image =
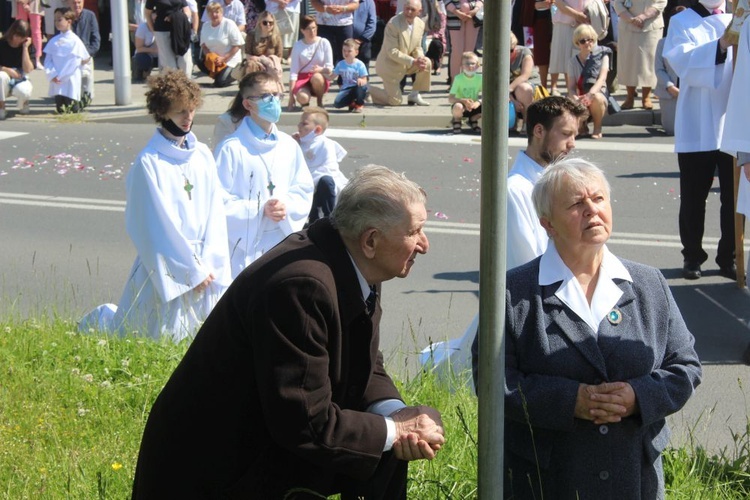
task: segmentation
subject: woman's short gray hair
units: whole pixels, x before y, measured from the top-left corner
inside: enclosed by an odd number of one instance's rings
[[[589,186],[592,180],[600,181],[604,187],[608,198],[610,197],[611,189],[603,171],[598,166],[584,159],[571,157],[566,157],[547,166],[542,175],[533,188],[532,199],[538,217],[550,219],[552,215],[552,207],[554,198],[558,193],[564,180],[569,180],[576,189]]]
[[[384,231],[396,226],[403,221],[408,206],[414,203],[426,203],[426,193],[420,186],[406,178],[403,173],[399,174],[384,166],[367,165],[356,172],[338,196],[337,203],[330,217],[334,225],[345,239],[357,239],[366,229],[375,228]]]

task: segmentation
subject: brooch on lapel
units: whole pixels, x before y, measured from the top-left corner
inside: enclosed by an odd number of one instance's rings
[[[613,309],[607,314],[607,318],[609,322],[613,325],[618,325],[622,320],[622,313],[617,309]]]

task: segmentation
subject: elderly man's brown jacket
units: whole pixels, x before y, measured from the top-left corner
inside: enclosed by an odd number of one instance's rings
[[[241,273],[214,309],[153,406],[143,435],[132,498],[281,498],[288,488],[306,487],[327,495],[340,475],[363,480],[372,475],[380,461],[387,434],[384,418],[364,411],[375,401],[401,397],[384,369],[379,347],[379,304],[372,318],[367,314],[355,270],[339,234],[325,218],[304,231],[292,235]]]

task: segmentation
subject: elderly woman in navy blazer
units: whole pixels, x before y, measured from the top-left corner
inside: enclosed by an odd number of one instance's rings
[[[657,499],[665,496],[661,454],[670,437],[665,417],[681,409],[700,382],[701,368],[693,341],[663,276],[654,268],[617,258],[605,247],[613,226],[609,185],[600,169],[585,160],[569,158],[548,167],[532,191],[535,208],[551,242],[544,255],[507,273],[506,310],[505,460],[506,478],[504,482],[506,498],[585,499]]]

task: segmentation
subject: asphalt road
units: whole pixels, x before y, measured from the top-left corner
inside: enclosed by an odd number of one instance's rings
[[[153,126],[120,124],[15,123],[11,120],[0,123],[0,317],[51,314],[74,320],[99,303],[117,301],[135,254],[124,228],[125,175],[134,157],[153,133]],[[742,356],[750,341],[748,294],[714,272],[713,260],[718,232],[718,192],[713,192],[708,201],[706,248],[710,255],[705,278],[693,283],[680,279],[681,259],[677,225],[679,187],[676,161],[669,139],[643,128],[617,127],[605,131],[605,141],[579,141],[576,153],[604,167],[613,188],[614,232],[609,245],[614,254],[661,268],[696,339],[696,347],[705,365],[704,383],[684,411],[672,418],[680,441],[693,432],[704,446],[714,449],[732,445],[730,430],[743,431],[749,408],[738,381],[750,381],[750,368],[742,363]],[[416,353],[430,341],[458,337],[476,312],[479,275],[480,145],[476,138],[398,131],[385,133],[363,129],[332,130],[331,134],[350,152],[340,167],[346,174],[371,162],[404,171],[428,191],[430,253],[418,259],[409,278],[384,284],[383,346],[391,371],[414,374]],[[213,125],[197,123],[194,129],[199,138],[211,138]],[[509,153],[513,158],[525,141],[512,139]]]

